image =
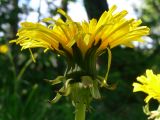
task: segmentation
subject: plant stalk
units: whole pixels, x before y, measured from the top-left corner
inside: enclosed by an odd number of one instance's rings
[[[76,103],[75,109],[76,108],[75,116],[75,120],[85,120],[85,119],[86,105],[83,103]]]

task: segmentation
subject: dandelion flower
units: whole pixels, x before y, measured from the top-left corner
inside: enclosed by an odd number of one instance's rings
[[[149,28],[145,26],[140,26],[142,20],[126,19],[125,16],[127,15],[127,11],[124,10],[120,12],[114,13],[116,6],[114,5],[108,12],[106,11],[103,13],[98,21],[94,18],[87,22],[86,21],[80,22],[76,22],[72,20],[70,16],[69,16],[61,9],[58,10],[59,13],[66,17],[66,21],[64,21],[60,18],[56,20],[52,18],[46,18],[42,21],[49,23],[48,27],[39,23],[25,22],[21,23],[21,27],[17,34],[18,38],[16,40],[12,40],[11,43],[14,42],[22,46],[22,50],[27,49],[31,50],[31,48],[36,48],[38,47],[46,49],[43,51],[52,50],[56,54],[58,54],[65,57],[68,63],[67,71],[65,75],[67,80],[73,79],[74,83],[81,82],[87,86],[97,87],[97,81],[101,83],[101,86],[105,86],[107,82],[106,82],[111,61],[111,53],[110,49],[111,49],[119,45],[125,45],[131,47],[133,47],[132,41],[142,41],[141,38],[143,36],[149,34]],[[108,51],[108,65],[107,72],[105,78],[98,77],[96,69],[96,61],[98,56]],[[85,76],[90,79],[82,81]],[[100,92],[96,92],[97,96],[93,95],[96,98],[98,98],[98,93]],[[91,81],[92,78],[95,82]],[[94,88],[97,89],[99,88]]]
[[[42,21],[49,23],[48,27],[39,23],[25,22],[21,23],[21,27],[17,33],[18,39],[10,41],[11,43],[14,42],[22,46],[22,50],[27,49],[31,50],[31,48],[36,48],[38,47],[46,49],[43,51],[51,50],[57,54],[63,56],[67,59],[69,68],[75,68],[76,64],[86,75],[90,75],[95,78],[96,74],[96,58],[108,50],[109,56],[108,64],[110,64],[111,54],[110,49],[111,49],[119,45],[125,45],[131,47],[133,47],[132,41],[142,41],[141,37],[145,35],[149,34],[149,28],[145,26],[140,26],[142,20],[126,19],[125,16],[127,15],[127,11],[125,10],[115,13],[113,12],[116,10],[116,6],[114,4],[108,12],[106,11],[103,13],[98,21],[94,18],[87,22],[86,21],[80,22],[76,22],[71,19],[71,17],[66,14],[63,10],[59,9],[58,12],[67,18],[65,22],[60,18],[56,20],[52,18],[46,18]],[[105,78],[107,78],[107,74]]]
[[[57,52],[62,55],[67,52],[71,55],[73,56],[73,52],[75,48],[74,46],[76,46],[80,49],[81,53],[85,57],[90,48],[94,47],[94,46],[98,45],[98,47],[96,51],[101,53],[101,51],[106,50],[107,47],[113,48],[119,45],[123,45],[132,46],[131,42],[134,41],[141,41],[141,37],[148,34],[149,32],[149,28],[145,26],[140,26],[141,22],[141,20],[137,20],[131,19],[128,20],[124,17],[127,15],[127,11],[124,10],[120,12],[116,13],[113,12],[116,10],[116,6],[113,6],[108,12],[106,11],[103,13],[98,21],[96,19],[92,19],[88,22],[84,21],[80,23],[81,22],[74,22],[63,10],[59,9],[58,12],[66,17],[67,21],[63,21],[60,17],[57,21],[51,18],[46,18],[42,21],[47,22],[51,22],[51,24],[47,27],[39,23],[25,22],[21,23],[21,27],[16,35],[20,38],[11,42],[15,42],[21,46],[22,46],[22,50],[24,49],[31,48],[42,47],[46,50],[50,49]]]
[[[0,45],[0,53],[4,53],[3,54],[7,53],[9,49],[7,45]]]
[[[158,100],[160,103],[160,74],[155,75],[153,72],[153,71],[148,69],[147,71],[146,69],[146,76],[143,75],[138,77],[137,78],[138,83],[136,82],[133,83],[133,88],[134,86],[133,92],[136,92],[141,91],[147,94],[147,98],[146,96],[145,101],[147,104],[151,98]]]
[[[120,12],[114,13],[116,6],[113,6],[108,12],[106,11],[103,13],[98,21],[94,18],[89,21],[77,22],[73,21],[63,10],[60,9],[57,11],[65,17],[66,17],[66,21],[64,21],[60,18],[56,20],[52,18],[47,18],[43,19],[43,22],[48,23],[48,26],[43,25],[40,23],[25,22],[21,23],[21,27],[17,34],[18,38],[9,42],[19,44],[22,48],[22,50],[29,49],[32,55],[31,49],[41,47],[39,48],[44,48],[44,53],[48,50],[52,50],[56,54],[58,54],[66,58],[67,64],[67,69],[64,76],[58,76],[56,79],[48,81],[53,85],[63,83],[62,88],[58,91],[56,96],[51,102],[55,103],[63,96],[69,96],[74,104],[76,109],[76,118],[80,118],[84,119],[86,106],[90,106],[89,105],[93,98],[97,99],[101,98],[100,92],[99,90],[100,86],[108,87],[107,82],[108,72],[110,67],[111,61],[111,49],[119,45],[125,45],[131,47],[133,47],[132,41],[142,41],[141,37],[149,34],[149,28],[145,26],[140,26],[142,20],[126,19],[125,16],[127,15],[127,11],[124,10]],[[107,72],[104,78],[98,75],[96,69],[96,63],[97,57],[101,55],[101,54],[108,51],[108,65]]]

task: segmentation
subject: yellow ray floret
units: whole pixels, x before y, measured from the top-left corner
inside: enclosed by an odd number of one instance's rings
[[[9,51],[9,47],[6,45],[0,45],[0,53],[3,53],[4,54],[8,52]]]
[[[11,41],[11,42],[15,42],[21,46],[22,46],[22,49],[41,47],[45,48],[46,50],[51,49],[51,50],[55,50],[63,54],[63,52],[67,52],[71,54],[72,56],[73,50],[73,46],[76,45],[80,50],[82,54],[82,56],[85,56],[86,52],[91,48],[97,44],[98,42],[102,42],[97,50],[97,52],[105,50],[109,45],[109,48],[113,48],[119,45],[134,46],[130,43],[133,41],[140,41],[142,36],[149,34],[149,28],[145,26],[138,26],[141,24],[141,20],[137,20],[131,19],[128,20],[124,17],[127,15],[127,11],[123,11],[115,13],[113,12],[116,10],[116,6],[114,5],[108,12],[106,11],[103,13],[98,22],[96,19],[92,19],[88,22],[85,21],[81,22],[74,22],[62,9],[58,10],[59,13],[65,16],[67,20],[65,22],[61,19],[55,20],[51,18],[47,18],[42,21],[45,22],[51,22],[49,26],[47,27],[39,23],[24,22],[20,25],[22,26],[18,32],[18,39],[16,40]]]
[[[136,92],[141,91],[149,95],[145,98],[145,102],[148,103],[151,98],[158,100],[160,103],[160,74],[154,75],[156,74],[153,74],[152,70],[146,70],[146,76],[142,76],[144,75],[137,77],[137,81],[140,83],[134,82],[133,84],[133,88],[134,86],[133,92]]]

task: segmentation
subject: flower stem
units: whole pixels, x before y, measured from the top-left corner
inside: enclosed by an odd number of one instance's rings
[[[75,120],[85,120],[85,119],[86,105],[83,103],[76,103],[76,107],[75,105],[76,111],[75,116]]]

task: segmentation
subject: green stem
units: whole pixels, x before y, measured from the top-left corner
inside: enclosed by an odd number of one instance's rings
[[[10,50],[9,49],[8,55],[12,68],[13,75],[13,79],[14,93],[15,97],[17,93],[16,87],[17,85],[16,86],[17,81],[17,77],[15,76],[17,76],[16,71],[16,66],[13,59],[13,56]]]
[[[16,78],[17,82],[15,85],[17,86],[15,86],[16,90],[18,89],[20,80],[22,77],[27,68],[32,62],[33,58],[31,58],[25,63],[25,64],[22,68],[18,74]],[[33,56],[32,54],[32,57],[34,57],[34,59],[38,56],[36,54]],[[34,60],[34,61],[35,61],[36,60]]]
[[[32,59],[29,59],[22,68],[19,73],[17,77],[17,80],[20,80],[28,66],[32,63]]]
[[[85,120],[85,119],[86,105],[83,103],[76,103],[75,109],[76,108],[75,116],[75,120]]]
[[[8,55],[10,62],[13,68],[12,67],[13,77],[16,82],[17,77],[16,79],[16,68],[13,58],[11,51],[9,49]]]

